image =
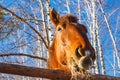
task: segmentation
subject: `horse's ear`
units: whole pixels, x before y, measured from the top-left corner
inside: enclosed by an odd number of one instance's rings
[[[57,26],[59,22],[59,15],[54,9],[54,7],[50,12],[50,20],[52,21],[55,26]]]

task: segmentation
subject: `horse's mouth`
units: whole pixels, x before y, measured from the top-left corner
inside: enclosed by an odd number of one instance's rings
[[[71,63],[70,61],[71,65],[71,70],[75,72],[81,72],[88,71],[91,67],[93,64],[93,62],[91,58],[89,57],[84,57],[86,56],[82,57],[81,57],[79,61],[76,62],[71,56]]]

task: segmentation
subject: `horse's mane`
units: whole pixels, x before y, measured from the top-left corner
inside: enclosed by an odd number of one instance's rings
[[[63,16],[60,18],[60,22],[61,24],[64,23],[77,23],[78,22],[78,18],[77,17],[70,14]]]

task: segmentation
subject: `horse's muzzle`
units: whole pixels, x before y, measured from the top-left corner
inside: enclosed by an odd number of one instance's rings
[[[93,64],[93,61],[91,57],[91,51],[88,49],[84,49],[80,47],[78,47],[75,52],[76,56],[79,58],[79,62],[77,64],[80,69],[85,70],[89,70]]]
[[[81,57],[78,63],[79,68],[83,70],[89,70],[93,64],[93,60],[88,56],[84,56],[82,57]]]

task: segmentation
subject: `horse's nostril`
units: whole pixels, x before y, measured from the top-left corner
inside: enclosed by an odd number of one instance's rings
[[[81,57],[80,52],[80,48],[77,48],[75,52],[76,55],[79,59]]]
[[[82,48],[82,45],[80,45],[79,48]]]

